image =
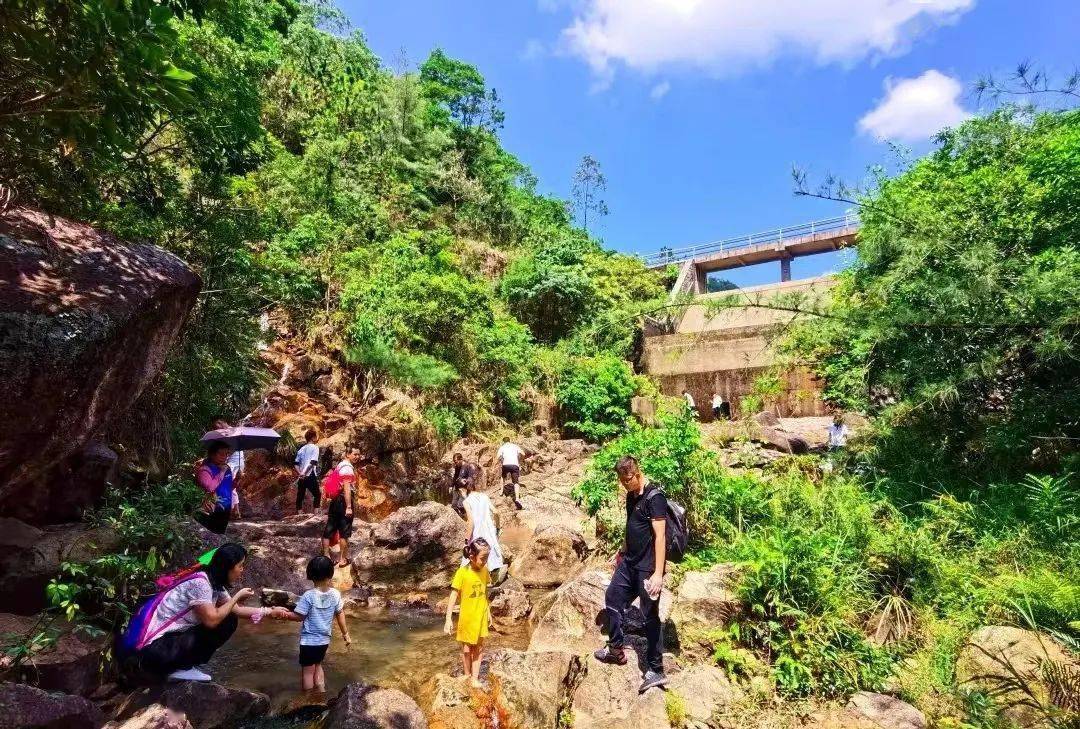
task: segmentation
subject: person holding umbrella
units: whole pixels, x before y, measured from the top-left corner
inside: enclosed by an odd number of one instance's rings
[[[233,452],[259,448],[273,449],[280,437],[277,432],[266,428],[240,427],[226,427],[209,431],[201,438],[207,448],[207,455],[196,471],[196,483],[209,494],[204,512],[196,515],[196,520],[209,530],[217,534],[225,534],[233,509],[236,474],[228,461]]]
[[[204,510],[196,515],[196,520],[214,534],[225,534],[232,511],[234,484],[234,475],[228,461],[233,451],[225,441],[210,441],[207,445],[206,457],[196,472],[196,483],[208,493],[208,497],[204,504]]]

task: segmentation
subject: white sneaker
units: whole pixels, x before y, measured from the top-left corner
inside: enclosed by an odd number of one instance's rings
[[[176,671],[167,676],[169,680],[178,681],[195,681],[206,682],[211,680],[211,676],[208,674],[195,668]]]

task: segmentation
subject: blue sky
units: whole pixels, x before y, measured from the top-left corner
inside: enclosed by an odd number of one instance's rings
[[[390,67],[403,56],[415,67],[436,47],[477,66],[502,98],[506,115],[503,144],[533,169],[543,191],[566,197],[575,168],[584,153],[597,157],[607,177],[609,214],[597,231],[608,247],[627,252],[649,252],[666,245],[676,247],[828,217],[843,212],[843,207],[792,195],[791,165],[858,181],[870,164],[892,165],[893,157],[882,137],[903,143],[917,154],[927,151],[931,131],[978,111],[971,84],[984,73],[1004,75],[1026,58],[1051,71],[1067,72],[1080,62],[1076,39],[1080,23],[1078,0],[583,0],[396,0],[339,0],[341,8]],[[828,256],[795,264],[795,277],[817,274],[839,263]],[[766,272],[732,276],[744,285],[776,278],[771,266]]]

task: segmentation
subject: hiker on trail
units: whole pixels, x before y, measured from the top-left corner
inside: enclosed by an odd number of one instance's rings
[[[839,413],[834,416],[832,424],[828,428],[828,450],[833,451],[842,449],[847,446],[847,441],[850,432],[848,426],[844,423],[843,416]]]
[[[325,556],[316,556],[309,561],[306,570],[307,578],[313,582],[314,587],[303,594],[292,610],[280,607],[274,609],[273,616],[278,619],[302,622],[300,635],[299,662],[302,670],[301,681],[303,691],[326,692],[326,682],[322,664],[331,641],[332,623],[336,622],[346,646],[351,646],[352,642],[344,615],[344,601],[339,591],[331,586],[335,570],[332,560]]]
[[[711,402],[713,419],[717,420],[725,418],[724,409],[725,402],[722,396],[719,392],[715,392],[712,398],[712,404]]]
[[[458,569],[453,578],[443,631],[448,635],[454,633],[453,616],[455,605],[461,600],[456,635],[457,642],[461,643],[463,668],[473,688],[484,688],[479,678],[482,659],[483,641],[487,636],[492,623],[486,590],[490,583],[490,576],[486,565],[490,549],[485,540],[479,539],[469,543],[463,550],[467,563]]]
[[[498,540],[494,506],[487,494],[476,489],[476,484],[474,480],[468,486],[468,494],[462,503],[465,510],[468,540],[471,544],[481,539],[488,545],[489,549],[486,566],[490,573],[496,576],[491,579],[497,583],[497,573],[504,565],[502,553]],[[467,559],[463,559],[463,566],[467,563]]]
[[[313,507],[316,512],[319,508],[321,503],[321,495],[318,474],[319,449],[316,444],[317,434],[314,429],[308,429],[305,434],[305,444],[297,452],[294,466],[298,476],[296,502],[296,510],[298,514],[303,512],[305,496],[307,492],[312,493]]]
[[[463,503],[472,485],[475,485],[478,475],[476,466],[465,462],[462,454],[458,452],[453,454],[453,470],[450,488],[450,500],[452,508],[464,517],[465,513]]]
[[[640,598],[640,606],[645,622],[645,633],[647,642],[646,671],[639,692],[666,684],[662,659],[662,627],[659,615],[659,603],[666,563],[666,520],[668,509],[667,500],[662,490],[642,473],[635,458],[628,455],[621,458],[616,465],[618,480],[626,490],[626,530],[624,547],[616,557],[616,566],[605,596],[605,608],[609,621],[609,640],[607,645],[594,653],[594,657],[601,662],[622,665],[627,661],[625,653],[626,642],[623,625],[623,611],[636,598]]]
[[[206,456],[196,471],[196,483],[208,493],[201,512],[196,514],[195,519],[207,529],[217,534],[225,534],[233,508],[234,484],[234,475],[228,463],[232,450],[227,444],[221,441],[211,441],[207,446]]]
[[[270,609],[245,607],[239,604],[255,594],[251,588],[242,588],[231,597],[227,589],[241,580],[247,551],[237,543],[226,543],[215,551],[207,566],[182,577],[147,604],[146,613],[137,613],[122,641],[130,636],[134,644],[119,650],[121,659],[129,671],[146,679],[209,681],[211,677],[195,667],[209,661],[215,651],[227,642],[237,628],[238,618],[247,617],[257,623]]]
[[[356,481],[355,467],[362,460],[359,448],[351,447],[346,450],[345,457],[327,476],[323,484],[323,493],[329,501],[327,512],[327,520],[322,539],[324,557],[330,557],[331,541],[336,533],[340,540],[340,552],[338,567],[348,566],[348,539],[351,539],[354,517],[354,485]]]
[[[696,404],[694,399],[688,390],[683,390],[683,397],[692,415],[697,416]]]
[[[497,459],[501,466],[501,477],[503,481],[503,496],[512,496],[516,509],[520,510],[524,508],[520,501],[519,491],[520,485],[520,459],[526,453],[522,448],[507,438],[503,438],[503,442],[497,452]],[[510,480],[506,481],[508,476]]]

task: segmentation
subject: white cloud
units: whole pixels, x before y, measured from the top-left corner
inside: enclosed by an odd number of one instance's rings
[[[670,90],[671,84],[666,80],[654,85],[650,91],[650,98],[655,101],[658,101],[664,97]]]
[[[894,80],[888,78],[885,83],[885,96],[876,107],[860,118],[857,125],[860,132],[877,138],[906,142],[925,141],[945,127],[955,126],[972,115],[959,104],[959,98],[963,90],[961,81],[932,69],[915,78]]]
[[[543,57],[546,53],[545,45],[536,39],[529,39],[526,43],[521,53],[521,59],[528,61],[534,61]]]
[[[688,66],[728,75],[784,56],[810,59],[817,64],[851,63],[867,57],[904,52],[913,39],[930,28],[951,21],[974,6],[976,0],[582,0],[574,6],[574,18],[562,34],[563,50],[586,60],[602,82],[609,81],[619,64],[645,73],[667,66]]]

